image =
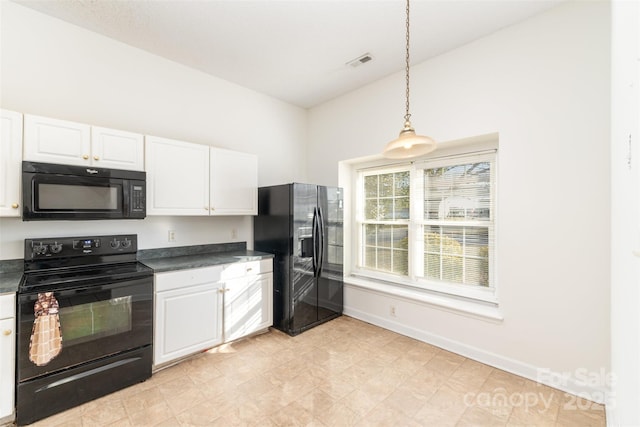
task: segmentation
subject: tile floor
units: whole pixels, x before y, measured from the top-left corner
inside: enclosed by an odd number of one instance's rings
[[[605,417],[603,407],[455,354],[348,317],[344,316],[292,338],[276,330],[219,348],[158,372],[145,382],[38,422],[33,426],[169,426],[192,425],[223,426],[493,426],[605,426]]]

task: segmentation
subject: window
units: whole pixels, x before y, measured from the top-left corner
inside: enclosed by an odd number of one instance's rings
[[[363,257],[365,266],[373,270],[386,271],[405,275],[408,274],[408,222],[410,215],[410,171],[402,170],[396,172],[390,171],[378,174],[374,173],[364,175],[364,209],[363,216],[364,250]]]
[[[391,168],[380,167],[358,171],[356,218],[359,234],[357,274],[392,282],[463,295],[493,295],[495,287],[493,276],[495,229],[494,221],[495,177],[495,151],[478,154],[441,158]]]

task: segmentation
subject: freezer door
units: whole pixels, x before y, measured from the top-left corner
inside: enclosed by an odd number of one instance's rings
[[[335,187],[318,187],[318,210],[320,218],[322,235],[322,248],[321,261],[317,279],[318,293],[318,320],[334,317],[341,314],[343,309],[343,195],[342,189]]]
[[[293,252],[292,261],[293,269],[291,289],[290,312],[290,323],[291,333],[295,334],[318,320],[317,295],[317,286],[314,274],[317,269],[316,265],[317,253],[314,249],[318,243],[316,236],[314,238],[314,225],[317,213],[317,185],[294,183],[293,188]]]
[[[293,253],[292,242],[292,188],[290,184],[276,186],[260,187],[258,193],[258,216],[254,216],[254,246],[255,250],[274,254],[273,289],[273,326],[288,333],[290,326],[290,306],[289,302],[291,297],[290,288],[293,261],[291,257]]]

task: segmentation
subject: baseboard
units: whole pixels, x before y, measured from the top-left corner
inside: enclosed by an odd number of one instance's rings
[[[608,404],[605,406],[606,422],[607,427],[620,427],[620,422],[618,418],[618,413],[617,409],[615,405]]]
[[[421,330],[366,312],[345,306],[344,314],[363,321],[436,346],[488,365],[543,384],[551,387],[604,405],[607,401],[608,391],[599,387],[593,387],[579,382],[574,378],[565,378],[560,382],[561,373],[550,372],[543,377],[548,377],[548,381],[538,375],[543,369],[526,363],[483,350],[472,346]]]
[[[11,414],[11,415],[3,417],[0,417],[0,427],[10,427],[14,426],[15,414]]]

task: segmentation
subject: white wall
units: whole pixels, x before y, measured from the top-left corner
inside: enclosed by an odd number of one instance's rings
[[[499,168],[498,287],[504,322],[489,322],[401,300],[393,323],[388,317],[388,297],[345,288],[346,311],[365,313],[371,320],[527,375],[539,368],[575,373],[580,367],[596,372],[610,369],[609,316],[610,251],[609,72],[609,5],[605,2],[578,2],[565,5],[412,68],[412,120],[418,131],[443,141],[496,132],[500,135]],[[299,180],[335,185],[338,180],[338,161],[378,153],[401,128],[404,109],[403,76],[401,72],[309,111],[309,144],[305,152],[308,125],[305,111],[8,2],[2,1],[0,106],[8,109],[257,153],[260,158],[260,185]],[[26,237],[95,233],[139,232],[141,248],[165,246],[167,229],[176,229],[179,245],[231,241],[229,228],[239,227],[239,241],[251,235],[250,218],[156,218],[141,221],[24,223],[14,219],[0,219],[0,259],[22,258],[21,240]]]
[[[242,87],[186,67],[10,2],[3,0],[0,4],[1,23],[0,42],[0,106],[6,109],[210,145],[254,153],[259,156],[259,184],[264,185],[305,180],[306,111]],[[27,236],[69,235],[86,229],[95,233],[117,233],[123,230],[138,230],[141,247],[168,246],[165,228],[170,227],[179,232],[175,245],[182,245],[230,241],[229,226],[239,227],[239,238],[252,241],[251,221],[245,218],[226,219],[212,218],[150,218],[132,225],[114,221],[85,224],[63,222],[43,224],[25,223],[11,219],[0,219],[0,259],[23,257],[20,240]]]
[[[612,265],[611,286],[611,319],[612,369],[617,377],[612,389],[617,402],[607,412],[608,426],[623,426],[640,425],[640,310],[640,201],[640,2],[614,1],[612,5],[612,113],[611,152],[612,182],[611,261]]]
[[[572,373],[574,381],[577,368],[595,372],[610,370],[610,229],[610,120],[609,116],[610,100],[610,7],[608,2],[571,2],[411,68],[412,121],[418,132],[445,141],[499,132],[498,175],[497,283],[503,322],[490,322],[347,286],[345,292],[345,311],[391,328],[436,343],[530,377],[540,368]],[[400,131],[404,109],[404,74],[399,73],[312,109],[309,116],[310,140],[308,151],[310,181],[336,185],[339,161],[378,153]],[[397,318],[389,318],[389,304],[396,305]],[[576,380],[564,387],[578,389]],[[430,42],[416,39],[413,44]]]
[[[211,217],[184,217],[150,216],[143,220],[93,221],[43,221],[23,222],[18,218],[0,218],[0,260],[24,258],[24,239],[61,236],[75,236],[121,234],[138,234],[139,249],[185,246],[192,245],[231,242],[247,242],[249,247],[253,247],[253,230],[252,217],[247,216]],[[168,230],[175,231],[175,242],[168,243]],[[233,239],[232,230],[237,230],[237,237]]]

